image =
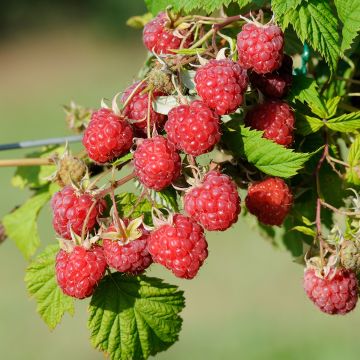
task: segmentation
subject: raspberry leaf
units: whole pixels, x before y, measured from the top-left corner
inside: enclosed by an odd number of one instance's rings
[[[360,27],[360,0],[334,0],[338,15],[342,23],[343,23],[342,34],[341,50],[344,51],[350,48],[353,42],[359,31]]]
[[[263,131],[252,130],[241,125],[236,120],[228,123],[223,127],[224,137],[224,141],[231,151],[235,154],[246,158],[250,163],[254,165],[260,170],[269,175],[287,178],[294,176],[302,168],[304,164],[312,155],[311,153],[296,153],[292,150],[277,144],[270,140],[263,138]]]
[[[291,8],[284,14],[276,14],[278,21],[284,29],[290,24],[292,25],[301,41],[306,41],[316,50],[322,55],[328,64],[332,72],[335,71],[340,53],[338,26],[338,22],[327,0],[309,0],[307,1],[302,1],[300,6]]]
[[[324,122],[317,118],[301,114],[297,112],[296,115],[296,130],[299,134],[304,135],[308,135],[312,133],[314,133],[318,131],[325,125]]]
[[[184,300],[183,293],[175,286],[164,283],[160,279],[143,276],[135,277],[127,277],[119,273],[115,273],[105,276],[95,291],[90,304],[88,325],[91,333],[91,341],[94,347],[106,353],[111,360],[125,360],[132,359],[137,360],[146,359],[150,356],[167,349],[178,340],[178,335],[181,329],[182,319],[178,314],[184,307]]]
[[[334,131],[343,132],[347,133],[348,132],[358,131],[360,127],[360,111],[356,111],[358,112],[353,112],[348,114],[344,114],[340,116],[327,121],[326,126],[330,129]]]
[[[349,167],[347,168],[346,175],[346,180],[351,184],[358,186],[360,185],[360,135],[358,135],[353,143],[349,149],[348,160]]]
[[[40,244],[37,225],[37,219],[40,211],[49,200],[51,195],[48,189],[43,189],[25,202],[24,204],[11,213],[4,216],[3,223],[8,237],[13,240],[26,259],[28,259],[33,255]]]
[[[26,271],[25,281],[29,294],[34,297],[37,303],[37,310],[41,317],[49,327],[50,329],[54,329],[60,322],[66,311],[72,316],[74,313],[74,302],[72,298],[64,295],[56,283],[55,268],[55,258],[59,249],[58,245],[50,245],[30,264]]]

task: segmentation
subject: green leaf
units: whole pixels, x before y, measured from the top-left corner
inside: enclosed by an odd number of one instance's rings
[[[315,238],[316,234],[314,230],[305,226],[296,226],[292,228],[292,230],[297,231],[301,233]]]
[[[251,3],[251,0],[144,0],[149,10],[156,16],[159,12],[165,10],[167,6],[172,5],[174,10],[177,11],[183,10],[186,14],[196,9],[205,11],[206,13],[210,13],[221,8],[223,6],[227,6],[231,3],[237,3],[239,6],[241,8]]]
[[[132,193],[122,193],[116,196],[117,206],[120,216],[127,217],[136,218],[144,215],[144,222],[149,225],[153,224],[152,223],[152,218],[151,214],[152,206],[151,202],[146,199],[141,199],[139,202],[139,196]]]
[[[160,279],[143,276],[135,277],[127,277],[119,273],[114,273],[104,277],[93,295],[90,305],[88,325],[91,332],[91,342],[94,347],[106,353],[110,360],[139,360],[146,359],[150,356],[167,349],[178,340],[178,335],[181,329],[182,321],[179,314],[184,307],[183,291],[179,291],[177,287],[163,283]]]
[[[306,161],[310,158],[312,154],[306,153],[296,153],[292,150],[284,147],[270,140],[263,138],[263,132],[255,130],[251,130],[239,124],[238,119],[227,123],[224,127],[224,134],[223,138],[226,145],[234,154],[244,157],[261,171],[269,175],[287,178],[294,176],[303,166]]]
[[[360,29],[360,0],[335,0],[335,5],[340,19],[343,24],[342,33],[342,38],[341,49],[343,52],[351,47],[353,41],[357,35]]]
[[[351,184],[358,186],[360,185],[360,135],[358,135],[353,143],[350,147],[348,155],[348,162],[349,166],[346,171],[346,180]]]
[[[302,75],[298,75],[293,77],[293,83],[292,87],[288,96],[289,101],[294,102],[296,99],[302,103],[307,103],[314,114],[318,115],[321,118],[326,118],[328,115],[325,105],[322,99],[320,98],[315,79],[308,78]]]
[[[21,251],[25,258],[29,259],[33,255],[40,244],[37,225],[37,219],[40,211],[50,198],[50,194],[48,189],[37,193],[23,204],[23,205],[12,212],[4,216],[3,220],[3,224],[6,230],[8,237],[14,241],[19,249]]]
[[[318,131],[325,125],[324,122],[317,118],[305,115],[298,113],[296,113],[296,131],[301,134],[305,136]]]
[[[13,186],[18,188],[23,189],[27,187],[34,188],[39,188],[49,183],[49,180],[46,180],[46,178],[56,171],[56,166],[51,166],[48,165],[44,166],[17,167],[16,171],[13,178],[11,182]],[[33,152],[26,155],[27,158],[44,158],[53,156],[56,153],[60,155],[64,152],[64,147],[57,147],[48,147],[38,151]]]
[[[275,14],[277,18],[282,17],[289,11],[295,8],[299,5],[300,5],[303,0],[272,0],[271,3],[272,10],[274,14]]]
[[[333,13],[328,1],[329,0],[309,0],[307,1],[302,1],[299,7],[289,9],[283,16],[278,16],[278,20],[281,24],[283,28],[287,27],[289,23],[293,26],[301,41],[309,43],[313,49],[317,50],[324,58],[329,65],[332,72],[336,69],[337,64],[340,54],[338,23],[337,19]]]
[[[356,111],[358,112],[353,112],[348,114],[344,114],[340,116],[327,121],[326,126],[330,129],[334,131],[343,132],[348,132],[359,131],[360,127],[360,111]]]
[[[171,186],[161,191],[153,191],[155,190],[150,191],[150,195],[151,197],[156,203],[176,212],[180,211],[178,206],[177,199],[177,195],[176,190],[172,187]]]
[[[54,329],[61,321],[61,320],[66,311],[72,316],[74,313],[74,300],[70,297],[64,295],[58,286],[56,281],[55,270],[55,258],[59,249],[59,245],[50,245],[30,264],[26,271],[25,281],[29,294],[34,297],[37,303],[37,310],[41,317],[49,327],[50,329]]]
[[[339,96],[335,96],[337,97],[332,98],[328,100],[327,99],[326,106],[328,114],[328,117],[326,118],[330,118],[336,115],[337,110],[339,102],[341,101],[341,97]]]

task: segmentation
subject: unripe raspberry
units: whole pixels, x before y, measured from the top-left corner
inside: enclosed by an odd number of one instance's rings
[[[290,211],[293,201],[293,196],[291,190],[285,182],[282,179],[273,177],[250,185],[248,189],[248,193],[245,201],[247,208],[251,214],[255,215],[261,223],[268,225],[275,225],[280,226]]]
[[[237,221],[240,210],[240,198],[237,191],[237,186],[228,176],[216,171],[210,171],[205,176],[203,182],[186,193],[184,200],[184,208],[188,215],[203,226],[207,230],[212,231],[217,230],[224,231]]]
[[[205,65],[197,69],[195,77],[196,89],[199,95],[206,104],[220,115],[228,114],[233,112],[243,103],[243,96],[248,84],[248,79],[246,71],[240,67],[240,65],[229,59],[224,59],[222,60],[211,60]]]
[[[115,233],[119,230],[112,224],[105,232],[103,243],[104,254],[108,265],[120,272],[127,273],[131,275],[135,275],[143,273],[153,262],[148,250],[148,241],[149,233],[142,227],[138,229],[142,234],[137,238],[124,243],[120,235],[118,239],[110,239],[106,238],[106,233]],[[128,220],[123,223],[128,224]]]
[[[171,94],[174,90],[174,86],[171,79],[171,73],[169,73],[159,68],[155,67],[149,72],[148,77],[148,82],[150,87],[155,89],[160,92],[166,94]]]
[[[136,91],[135,95],[131,99],[127,105],[124,110],[124,115],[129,119],[134,121],[132,122],[134,129],[138,131],[141,135],[145,135],[147,128],[147,119],[149,107],[149,96],[148,92],[142,92],[147,88],[147,84],[143,83]],[[153,109],[152,104],[150,104],[150,125],[152,130],[155,123],[157,129],[160,130],[162,126],[166,119],[166,116],[155,112]],[[134,84],[129,87],[125,90],[121,100],[124,103],[132,93],[139,84],[139,82],[135,82]],[[155,89],[152,93],[152,98],[153,100],[160,96],[164,94],[160,92]]]
[[[264,131],[264,137],[288,148],[293,142],[293,135],[295,120],[293,112],[289,105],[284,102],[275,100],[263,103],[256,106],[248,112],[245,118],[245,124],[253,129]]]
[[[63,250],[60,250],[56,258],[56,264],[55,268],[57,281],[59,286],[66,295],[80,299],[81,299],[91,296],[95,288],[103,276],[107,266],[102,248],[98,246],[94,246],[88,250],[81,246],[75,246],[72,252],[67,252]]]
[[[346,269],[354,271],[355,273],[359,273],[360,271],[360,243],[357,241],[346,240],[341,244],[340,255],[340,259],[342,266]]]
[[[175,180],[180,176],[181,166],[181,160],[179,155],[174,146],[165,138],[161,136],[156,136],[150,139],[146,139],[140,142],[134,154],[134,169],[139,181],[148,188],[159,191],[170,185]]]
[[[304,288],[307,295],[314,304],[323,312],[329,314],[339,314],[343,315],[354,309],[357,303],[358,297],[358,282],[355,273],[349,270],[339,269],[334,269],[326,276],[321,277],[314,268],[309,268],[305,270],[304,281]]]
[[[292,66],[293,62],[291,57],[285,54],[280,68],[270,73],[264,74],[258,74],[255,72],[250,72],[249,77],[251,84],[258,89],[265,95],[270,98],[282,98],[286,96],[292,84],[293,77],[292,72]]]
[[[207,244],[202,227],[189,217],[178,214],[173,217],[173,225],[166,224],[159,227],[151,233],[148,241],[149,251],[153,258],[154,262],[161,264],[174,273],[178,277],[187,279],[191,279],[195,277],[199,269],[207,257]]]
[[[157,54],[174,54],[171,50],[180,48],[183,38],[178,36],[174,33],[174,29],[170,28],[171,24],[165,12],[160,12],[155,18],[145,25],[143,32],[143,41],[145,46],[148,50]],[[188,48],[193,40],[189,37],[184,41],[183,48]],[[185,35],[184,31],[180,30],[179,34],[181,36]]]
[[[86,232],[91,232],[97,223],[97,219],[105,209],[106,206],[104,200],[96,200],[90,193],[78,193],[70,186],[66,186],[60,191],[54,194],[51,201],[51,205],[53,212],[53,226],[58,235],[65,239],[71,239],[71,228],[76,235],[81,235],[83,226],[88,214],[89,214],[86,228]],[[93,205],[95,201],[95,207]]]
[[[93,113],[91,120],[84,134],[83,144],[87,151],[90,158],[98,163],[107,163],[125,154],[131,148],[133,141],[133,131],[131,126],[124,118],[117,115],[111,110],[106,108],[101,108],[101,109]]]
[[[218,115],[211,110],[204,102],[196,100],[189,105],[181,105],[171,109],[168,115],[168,120],[165,125],[165,129],[167,133],[169,141],[175,145],[179,149],[190,155],[197,156],[211,151],[220,139],[220,128]]]
[[[56,179],[58,183],[61,187],[74,184],[78,184],[83,178],[87,172],[87,168],[85,163],[81,160],[71,155],[67,155],[59,160],[57,174]]]
[[[279,27],[275,25],[264,25],[252,23],[247,23],[242,27],[242,31],[237,35],[237,44],[239,63],[244,69],[252,70],[259,74],[263,74],[271,72],[279,68],[281,65],[283,57],[284,35]]]

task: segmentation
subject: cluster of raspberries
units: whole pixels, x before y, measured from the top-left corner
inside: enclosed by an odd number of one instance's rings
[[[201,99],[173,107],[167,116],[156,112],[152,106],[152,101],[166,94],[163,89],[151,87],[147,81],[137,82],[125,90],[121,99],[125,109],[118,113],[105,107],[94,112],[84,135],[83,142],[89,157],[98,164],[109,163],[129,152],[135,142],[133,157],[134,175],[145,188],[160,191],[168,187],[182,175],[182,153],[192,158],[210,152],[221,139],[221,116],[236,112],[243,103],[250,82],[252,89],[257,89],[265,100],[248,111],[245,116],[245,125],[263,132],[263,136],[285,147],[290,147],[293,142],[294,116],[292,109],[281,99],[287,94],[292,82],[292,59],[283,53],[284,35],[277,25],[260,25],[256,23],[246,23],[237,37],[238,62],[229,59],[211,60],[197,69],[194,80],[197,93]],[[114,223],[108,226],[100,242],[87,248],[78,244],[70,250],[60,250],[56,260],[56,271],[58,284],[66,294],[78,298],[84,298],[91,295],[108,267],[129,275],[141,274],[154,262],[162,265],[173,272],[177,277],[191,279],[195,277],[208,255],[204,231],[223,231],[229,228],[237,221],[241,208],[237,185],[230,177],[217,170],[210,170],[186,191],[183,200],[185,214],[176,213],[171,216],[171,220],[156,227],[151,231],[139,227],[140,235],[126,242],[123,235],[106,237],[106,234],[116,234],[119,230]],[[76,190],[69,185],[53,196],[52,202],[54,230],[65,240],[98,230],[100,218],[107,210],[105,201],[88,192]],[[293,197],[290,187],[280,178],[268,177],[261,181],[250,183],[245,201],[247,210],[263,224],[281,226],[291,209]],[[357,284],[351,272],[338,271],[331,279],[318,277],[315,272],[308,270],[305,275],[305,290],[309,297],[324,311],[330,313],[346,313],[356,305]],[[171,20],[162,12],[144,27],[143,41],[148,50],[160,56],[174,56],[174,50],[191,46],[193,37],[184,30],[174,30]],[[149,129],[157,129],[157,135],[149,136]]]

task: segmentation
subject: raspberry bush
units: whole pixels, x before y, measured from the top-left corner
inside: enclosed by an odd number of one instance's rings
[[[151,266],[161,266],[178,278],[200,282],[212,244],[206,241],[207,231],[226,231],[241,219],[248,221],[275,244],[287,249],[295,260],[304,267],[304,299],[308,298],[323,312],[329,314],[345,314],[355,309],[359,294],[360,248],[360,112],[357,99],[360,73],[357,69],[360,58],[357,35],[360,25],[360,18],[352,15],[360,6],[359,0],[279,0],[265,1],[237,0],[145,0],[150,13],[129,19],[129,25],[143,27],[142,40],[149,53],[148,58],[135,81],[119,91],[108,105],[104,100],[97,109],[84,108],[73,103],[66,108],[66,121],[70,129],[83,134],[83,151],[75,155],[68,147],[48,147],[31,155],[37,165],[30,168],[19,167],[12,182],[16,187],[32,189],[33,194],[27,201],[2,218],[0,240],[12,239],[30,262],[25,279],[29,293],[37,301],[39,314],[52,330],[57,326],[66,312],[73,314],[75,299],[90,298],[88,326],[92,345],[113,360],[144,359],[168,348],[178,339],[182,321],[179,314],[185,305],[183,291],[145,273]],[[37,227],[38,214],[47,203],[51,204],[55,243],[36,255],[40,242]],[[134,192],[123,191],[123,184],[134,183]]]

